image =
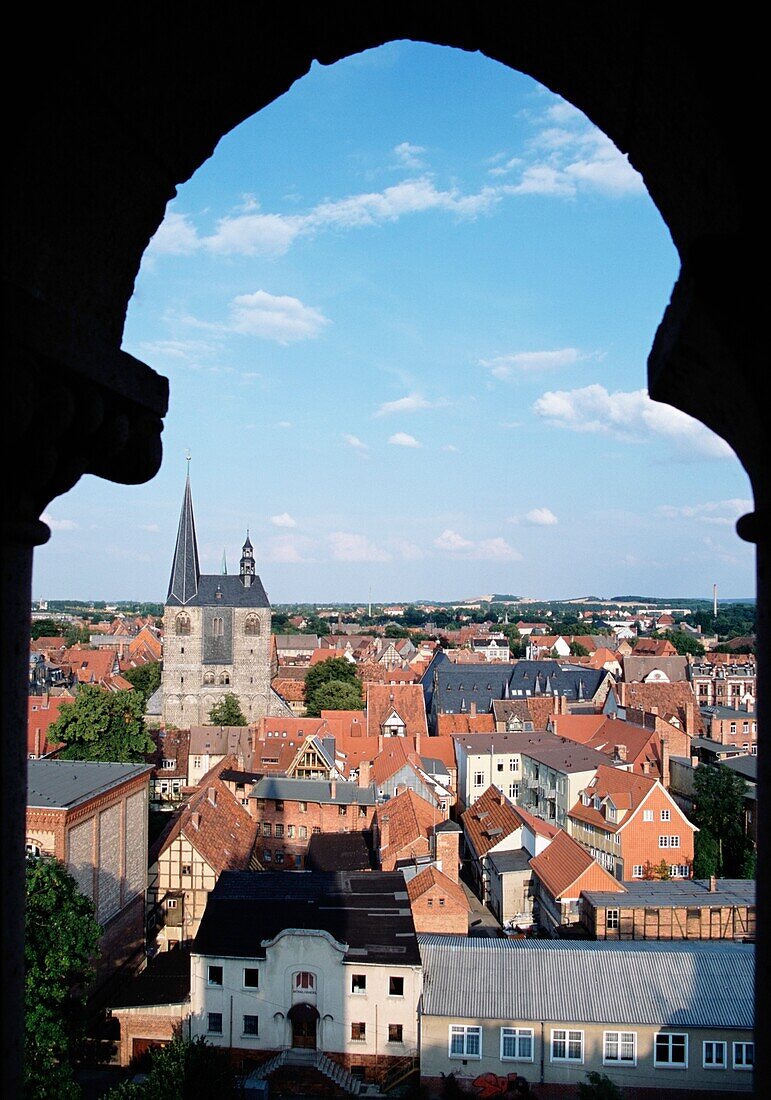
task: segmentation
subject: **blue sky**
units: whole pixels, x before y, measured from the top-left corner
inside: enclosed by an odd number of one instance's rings
[[[189,450],[202,569],[217,573],[224,549],[234,571],[248,526],[266,589],[274,602],[460,598],[494,591],[546,598],[629,593],[694,596],[753,596],[754,555],[735,535],[734,519],[752,507],[748,479],[727,446],[695,421],[646,397],[645,362],[677,273],[677,256],[662,220],[628,161],[579,112],[532,80],[478,55],[405,41],[312,70],[282,97],[226,136],[172,204],[143,261],[127,318],[124,347],[172,381],[162,470],[148,486],[117,487],[89,477],[47,509],[53,540],[35,554],[35,598],[164,599]]]

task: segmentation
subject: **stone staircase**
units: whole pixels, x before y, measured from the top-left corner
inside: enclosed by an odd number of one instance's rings
[[[349,1095],[358,1096],[362,1091],[362,1082],[347,1070],[321,1051],[299,1049],[295,1048],[281,1051],[250,1073],[244,1084],[248,1089],[248,1083],[266,1079],[277,1071],[294,1067],[299,1071],[316,1070],[341,1090]]]

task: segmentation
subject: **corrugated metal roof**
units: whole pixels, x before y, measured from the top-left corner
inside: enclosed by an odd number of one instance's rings
[[[701,943],[628,943],[622,944],[483,939],[424,934],[418,936],[424,969],[423,1014],[448,1017],[727,1028],[752,1028],[753,1022],[754,948],[750,945]]]

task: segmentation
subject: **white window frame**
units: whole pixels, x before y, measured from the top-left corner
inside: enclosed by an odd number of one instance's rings
[[[754,1070],[754,1041],[739,1041],[732,1044],[732,1059],[733,1069],[742,1072]],[[751,1052],[751,1061],[747,1062],[747,1051]],[[737,1062],[737,1054],[739,1054],[739,1059]]]
[[[500,1031],[500,1061],[525,1062],[532,1063],[534,1059],[534,1030],[530,1028],[523,1028],[511,1026],[501,1026]],[[504,1054],[506,1039],[513,1039],[515,1054]],[[523,1040],[530,1042],[530,1056],[521,1053],[520,1045]]]
[[[221,988],[224,986],[224,967],[220,964],[209,964],[207,967],[207,985],[212,987]],[[212,979],[212,971],[217,969],[220,973],[220,980],[218,981]]]
[[[633,1031],[617,1031],[604,1031],[603,1036],[603,1065],[616,1066],[628,1066],[635,1067],[637,1063],[637,1033]],[[623,1043],[629,1044],[631,1038],[633,1053],[631,1058],[621,1057]],[[616,1044],[617,1055],[614,1059],[608,1052],[609,1041]]]
[[[702,1046],[702,1065],[705,1070],[726,1070],[728,1067],[728,1059],[727,1042],[719,1040],[704,1040]],[[722,1052],[722,1062],[714,1061],[714,1055],[718,1050]],[[710,1062],[707,1057],[708,1048],[710,1048],[713,1058]]]
[[[561,1028],[551,1030],[550,1043],[550,1061],[554,1063],[584,1064],[584,1031],[577,1029]],[[570,1043],[580,1043],[580,1057],[570,1057]],[[565,1056],[555,1055],[555,1046],[557,1042],[565,1044]],[[565,1038],[557,1038],[561,1035]]]
[[[483,786],[485,781],[485,776],[483,771],[479,770],[473,773],[473,785],[475,788]]]
[[[671,811],[668,809],[661,809],[660,814],[660,819],[662,822],[671,820]]]
[[[315,993],[317,988],[317,978],[316,974],[310,971],[298,971],[293,974],[292,984],[295,991],[300,992],[307,993],[311,992]],[[302,978],[307,976],[311,980],[305,984],[302,983]]]
[[[643,822],[652,822],[654,818],[653,811],[652,809],[643,809]]]
[[[654,1037],[653,1062],[655,1068],[664,1068],[682,1070],[687,1070],[689,1057],[689,1037],[687,1033],[662,1031],[657,1033]],[[683,1062],[673,1062],[671,1058],[674,1038],[683,1038],[685,1041],[684,1048],[684,1053],[685,1057]],[[667,1043],[669,1056],[668,1060],[659,1060],[658,1055],[658,1043],[659,1039],[668,1039]]]
[[[367,989],[367,975],[359,973],[355,974],[351,973],[351,994],[357,996],[366,995]],[[354,986],[354,981],[358,979],[360,984],[358,988]]]
[[[448,1033],[448,1057],[454,1059],[462,1059],[481,1060],[482,1054],[482,1030],[480,1025],[450,1025]],[[468,1040],[474,1036],[478,1041],[478,1053],[470,1053],[468,1049],[469,1044]],[[453,1051],[453,1039],[460,1037],[462,1042],[462,1051]]]
[[[642,879],[644,874],[644,865],[634,865],[632,871],[632,875],[633,879]]]
[[[606,910],[606,920],[605,925],[607,930],[618,930],[620,926],[620,908],[610,908]]]

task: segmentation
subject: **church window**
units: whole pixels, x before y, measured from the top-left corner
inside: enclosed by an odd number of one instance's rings
[[[210,671],[204,674],[204,684],[214,684],[215,680],[215,676],[213,672]]]
[[[230,678],[229,673],[225,672],[221,672],[219,679],[219,683],[222,685],[228,685],[230,682]]]
[[[214,637],[224,637],[224,619],[218,615],[212,618],[211,632]]]
[[[245,620],[244,633],[248,635],[256,636],[260,635],[260,623],[258,617],[253,614],[249,614]]]
[[[191,630],[190,617],[184,613],[180,613],[175,620],[175,633],[178,635],[189,635]]]

